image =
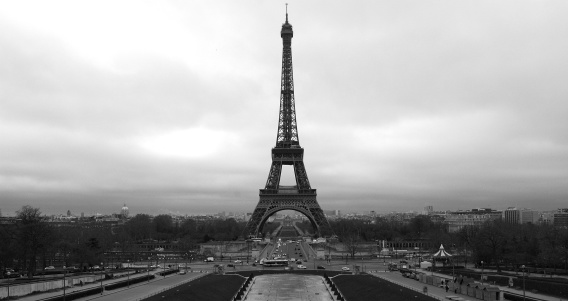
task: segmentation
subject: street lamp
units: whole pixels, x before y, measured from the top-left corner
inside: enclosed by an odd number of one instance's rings
[[[524,301],[526,297],[525,294],[525,265],[522,265],[521,268],[523,272],[523,301]]]
[[[249,263],[250,247],[251,240],[249,239],[246,240],[247,246],[247,264]]]
[[[64,266],[64,270],[63,273],[64,271],[63,282],[63,301],[65,301],[66,295],[66,284],[65,286],[66,280],[65,278],[66,274],[66,270]]]
[[[456,246],[455,244],[451,245],[453,246],[453,250],[454,256],[450,258],[452,262],[452,278],[455,279],[455,264],[454,259],[457,254],[456,250]]]
[[[189,254],[185,253],[185,258],[186,256],[185,260],[186,258],[185,263],[185,271],[187,274],[187,259],[188,255]]]
[[[452,259],[452,278],[456,279],[455,278],[455,263],[452,257],[451,261]]]
[[[481,275],[481,282],[483,285],[483,277],[484,267],[484,263],[485,262],[481,261],[482,270]]]
[[[101,275],[101,295],[103,295],[103,285],[104,275]],[[102,261],[101,263],[101,267],[103,271],[104,270],[104,266]]]

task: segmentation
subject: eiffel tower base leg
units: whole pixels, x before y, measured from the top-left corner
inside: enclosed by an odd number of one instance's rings
[[[329,224],[322,210],[317,202],[315,194],[301,195],[302,194],[288,195],[262,195],[261,191],[260,200],[255,209],[247,225],[245,230],[248,234],[256,237],[261,235],[265,224],[269,217],[278,211],[287,210],[293,210],[301,213],[307,217],[311,223],[316,235],[321,236],[328,236],[332,234]]]

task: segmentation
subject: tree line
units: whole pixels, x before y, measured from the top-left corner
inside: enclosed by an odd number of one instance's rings
[[[221,241],[238,239],[246,224],[232,219],[214,219],[203,221],[199,221],[189,218],[180,222],[176,221],[169,215],[160,215],[153,217],[146,214],[138,214],[127,221],[122,225],[94,222],[62,223],[50,223],[38,208],[23,206],[16,214],[16,224],[0,224],[0,277],[3,277],[7,268],[13,268],[30,277],[46,267],[56,262],[67,267],[76,267],[81,270],[106,262],[105,252],[112,251],[129,251],[134,250],[136,244],[146,241],[155,241],[173,243],[177,243],[185,250],[195,249],[199,243],[217,240]]]
[[[175,243],[184,250],[195,250],[199,243],[211,241],[228,241],[240,239],[247,222],[238,222],[232,218],[224,219],[197,220],[189,218],[178,221],[167,215],[152,216],[145,214],[138,214],[121,225],[112,225],[104,223],[68,223],[52,226],[38,208],[23,206],[16,214],[17,223],[0,225],[0,269],[15,268],[30,276],[49,265],[56,260],[66,266],[76,266],[81,269],[105,262],[104,253],[110,251],[130,251],[138,243],[151,240]],[[504,267],[515,268],[520,265],[568,269],[568,229],[555,227],[551,225],[511,224],[501,220],[489,221],[478,227],[467,226],[454,233],[450,233],[446,224],[424,215],[419,215],[406,222],[397,221],[381,217],[370,220],[336,219],[330,221],[331,227],[341,242],[345,244],[352,257],[361,250],[357,247],[362,243],[373,243],[383,240],[391,242],[414,241],[422,241],[433,247],[432,252],[442,243],[449,252],[464,254],[464,260],[479,264],[483,261],[486,266],[493,265],[499,270]],[[295,224],[307,233],[314,233],[309,221]],[[266,224],[263,232],[268,233],[276,228],[278,224]]]
[[[522,265],[537,267],[559,268],[568,269],[568,229],[547,224],[540,225],[532,224],[514,224],[506,222],[500,219],[486,222],[479,226],[466,226],[453,233],[449,232],[447,224],[442,221],[436,221],[425,215],[419,215],[406,222],[395,221],[382,217],[378,217],[372,221],[345,219],[331,220],[330,224],[339,238],[348,246],[354,245],[356,254],[356,247],[358,243],[384,240],[392,242],[413,241],[422,241],[433,247],[430,251],[434,251],[443,243],[447,251],[457,253],[467,263],[481,264],[493,266],[499,271],[504,267],[515,269]]]

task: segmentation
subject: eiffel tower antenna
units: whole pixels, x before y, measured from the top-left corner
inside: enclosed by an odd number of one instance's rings
[[[283,42],[282,63],[280,105],[276,144],[272,150],[272,162],[265,188],[259,190],[259,201],[245,229],[249,236],[256,236],[261,233],[265,223],[272,214],[284,210],[294,210],[306,216],[311,223],[316,235],[331,235],[332,231],[326,218],[317,201],[316,189],[311,188],[303,160],[304,149],[300,146],[297,127],[295,105],[291,42],[293,35],[292,25],[288,22],[287,3],[286,5],[286,23],[282,24],[281,37]],[[292,186],[284,186],[280,185],[282,165],[293,165],[296,185]]]

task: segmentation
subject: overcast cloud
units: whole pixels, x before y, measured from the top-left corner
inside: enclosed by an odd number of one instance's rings
[[[279,31],[284,20],[284,1],[4,1],[0,2],[0,209],[6,215],[29,203],[47,213],[116,212],[125,202],[134,213],[182,212],[191,213],[226,211],[251,212],[258,201],[258,189],[263,188],[270,168],[270,150],[275,144],[278,116],[282,45]],[[568,1],[298,1],[289,0],[289,22],[294,26],[293,51],[296,104],[300,143],[305,149],[305,163],[312,187],[318,189],[318,200],[323,209],[392,211],[419,210],[431,204],[435,210],[517,206],[545,210],[565,207],[568,200],[568,17]],[[291,170],[285,170],[284,181],[292,181]]]

